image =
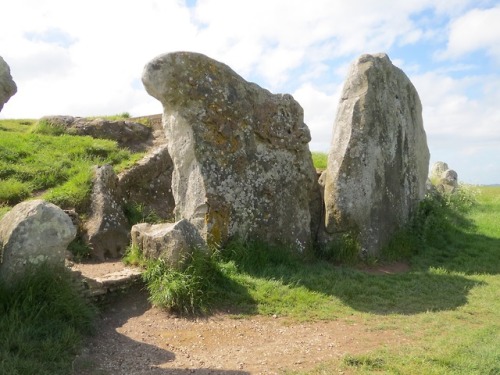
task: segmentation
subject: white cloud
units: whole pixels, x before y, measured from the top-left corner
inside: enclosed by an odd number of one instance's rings
[[[304,109],[305,121],[311,131],[312,141],[310,145],[310,149],[316,151],[322,151],[327,152],[330,147],[333,130],[335,115],[341,91],[341,86],[336,87],[330,94],[308,83],[300,86],[293,94],[294,98],[299,102]]]
[[[96,115],[124,112],[139,115],[161,112],[161,105],[147,94],[139,81],[144,65],[158,54],[179,50],[190,50],[200,52],[227,64],[245,78],[275,92],[291,92],[304,108],[305,118],[313,137],[311,149],[328,150],[339,94],[350,62],[362,53],[387,51],[397,66],[402,67],[415,83],[424,105],[424,116],[431,152],[457,159],[466,155],[473,160],[495,151],[500,115],[498,111],[500,76],[493,73],[486,77],[479,70],[483,61],[460,61],[462,57],[482,49],[500,62],[500,7],[492,0],[309,0],[200,0],[190,9],[183,0],[74,0],[15,0],[4,6],[0,26],[0,54],[8,63],[19,91],[3,108],[0,117],[38,117],[49,114]],[[454,59],[453,64],[443,65],[449,61],[423,61],[418,49],[412,52],[411,47],[423,43],[433,51],[443,49],[442,59]],[[406,46],[406,55],[390,55]],[[450,27],[443,33],[446,24]]]
[[[488,9],[474,9],[452,22],[450,26],[450,33],[447,48],[442,57],[456,58],[479,50],[484,50],[493,57],[500,63],[500,6]]]

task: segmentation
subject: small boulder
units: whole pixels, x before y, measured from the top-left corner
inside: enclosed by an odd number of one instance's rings
[[[17,91],[17,86],[13,80],[10,72],[10,68],[3,58],[0,55],[0,112],[2,109],[4,104],[8,102],[8,101]]]
[[[451,169],[446,169],[441,175],[439,182],[438,189],[445,192],[452,193],[457,189],[458,185],[458,175],[456,171]]]
[[[94,169],[95,174],[91,199],[91,205],[87,220],[84,224],[84,231],[83,238],[88,244],[91,250],[91,257],[98,260],[103,260],[106,258],[116,258],[123,255],[129,243],[129,227],[128,222],[123,212],[120,199],[120,192],[118,186],[118,179],[111,165],[105,165]]]
[[[398,229],[407,222],[411,214],[425,195],[429,163],[429,152],[423,125],[421,104],[417,91],[404,72],[394,66],[386,54],[363,55],[353,63],[343,89],[335,122],[334,131],[325,178],[326,231],[328,235],[339,236],[345,233],[355,234],[361,247],[361,255],[376,255]]]
[[[76,229],[68,215],[58,207],[42,200],[24,201],[17,205],[0,220],[0,278],[6,281],[14,280],[23,274],[27,266],[44,263],[56,266],[64,266],[65,254],[68,244],[76,237]]]
[[[132,246],[136,246],[147,259],[161,259],[174,268],[181,268],[183,261],[195,248],[206,250],[204,242],[197,230],[189,221],[184,219],[175,223],[166,223],[151,225],[153,224],[143,223],[134,225],[131,230]]]

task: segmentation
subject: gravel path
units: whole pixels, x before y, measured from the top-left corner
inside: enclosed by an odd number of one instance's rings
[[[320,362],[329,361],[339,364],[345,354],[358,354],[389,345],[401,345],[407,341],[401,332],[393,330],[373,330],[359,319],[299,323],[284,318],[258,316],[238,319],[228,315],[219,314],[204,318],[179,318],[149,305],[145,291],[136,286],[130,291],[111,300],[100,318],[96,335],[89,339],[82,352],[73,363],[73,375],[82,375],[201,374],[280,374],[287,370],[305,370],[315,368]],[[346,369],[339,369],[338,374],[347,374]]]

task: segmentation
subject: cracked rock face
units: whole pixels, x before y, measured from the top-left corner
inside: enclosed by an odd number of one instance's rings
[[[386,54],[361,55],[353,64],[344,86],[335,122],[325,181],[326,232],[332,235],[349,232],[357,235],[364,254],[376,254],[389,240],[393,233],[405,223],[420,200],[424,198],[429,164],[429,153],[422,118],[422,107],[417,91],[404,72],[394,66]]]
[[[291,95],[275,95],[255,84],[247,82],[226,65],[198,53],[180,52],[158,56],[146,65],[142,79],[148,93],[160,101],[164,106],[163,124],[174,167],[172,189],[176,206],[175,212],[176,220],[187,219],[197,228],[204,240],[211,244],[224,244],[228,239],[263,240],[272,243],[290,245],[300,251],[311,248],[316,223],[311,212],[319,193],[309,148],[310,134],[303,120],[303,110]]]

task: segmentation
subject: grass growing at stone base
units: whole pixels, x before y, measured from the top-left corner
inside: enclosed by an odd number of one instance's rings
[[[218,275],[204,284],[204,278],[190,279],[190,286],[213,297],[206,300],[209,311],[229,311],[236,315],[274,315],[300,321],[323,320],[338,320],[360,325],[368,331],[375,331],[382,335],[398,334],[405,339],[396,345],[375,348],[371,351],[347,355],[336,360],[319,364],[317,368],[306,372],[289,372],[289,374],[334,374],[340,369],[351,373],[438,374],[500,374],[500,294],[500,188],[481,188],[474,206],[474,192],[464,190],[455,196],[436,196],[424,202],[413,226],[414,232],[399,240],[399,244],[408,248],[403,257],[411,266],[408,272],[390,274],[366,272],[362,266],[337,266],[322,260],[304,260],[282,249],[260,244],[234,243],[208,259],[213,274]],[[158,281],[151,294],[161,298],[170,284],[178,287],[187,274],[179,273],[163,279],[152,277]],[[191,307],[196,298],[186,298],[187,305]]]
[[[87,304],[74,288],[67,270],[41,266],[27,273],[26,277],[13,285],[0,284],[0,374],[19,375],[28,375],[57,374],[66,375],[71,373],[71,363],[81,343],[82,337],[92,331],[95,311],[91,306]]]
[[[94,165],[111,164],[118,170],[122,169],[136,161],[141,155],[120,149],[115,142],[87,137],[64,135],[53,135],[35,134],[31,132],[36,120],[0,120],[0,206],[11,206],[33,196],[38,196],[43,193],[42,198],[66,208],[83,206],[90,193],[92,173],[90,168]]]

